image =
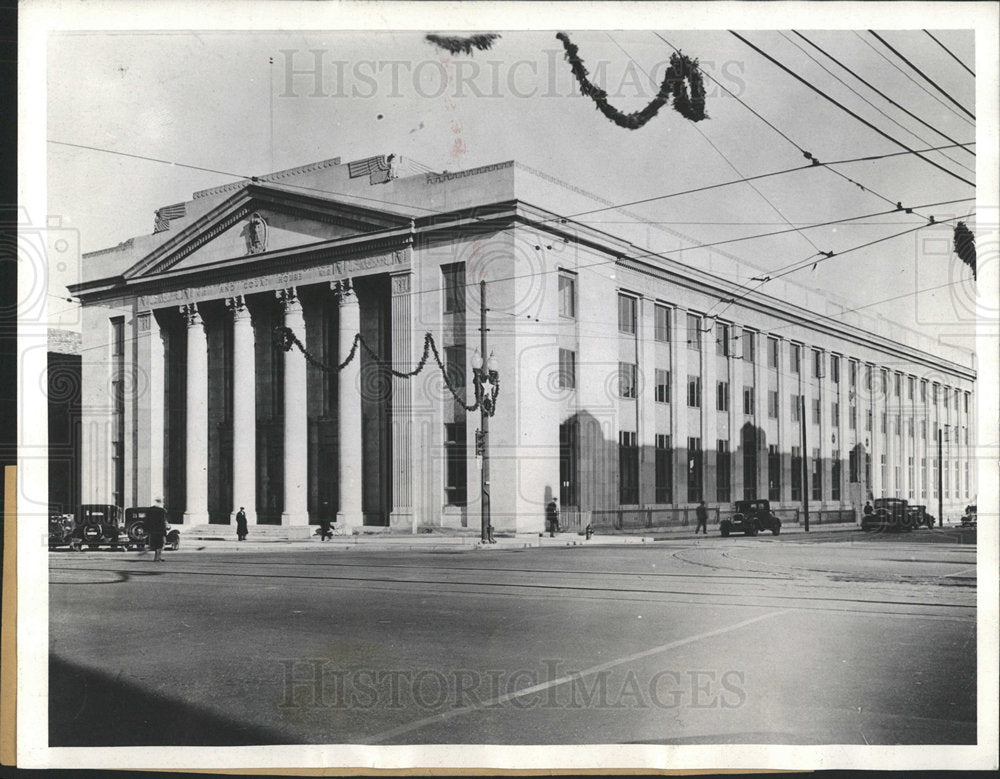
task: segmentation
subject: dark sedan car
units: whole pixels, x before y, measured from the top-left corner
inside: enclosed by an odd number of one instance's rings
[[[879,531],[908,532],[913,529],[913,518],[906,500],[894,498],[878,498],[874,500],[873,512],[862,517],[862,529],[867,532],[873,530]]]
[[[740,532],[750,536],[755,536],[762,530],[769,530],[775,535],[780,534],[781,520],[771,512],[769,500],[743,500],[735,502],[735,511],[732,517],[727,517],[720,522],[720,532],[723,537],[728,537],[731,533]]]

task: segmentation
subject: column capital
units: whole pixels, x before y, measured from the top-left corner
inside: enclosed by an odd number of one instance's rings
[[[391,294],[395,296],[407,294],[411,291],[411,287],[412,271],[408,271],[391,275]]]
[[[275,295],[282,305],[286,314],[293,313],[301,313],[302,309],[296,286],[280,289],[275,291]]]
[[[338,304],[342,306],[357,303],[357,297],[355,293],[350,279],[343,279],[338,281],[330,282],[330,286],[336,296]]]
[[[204,324],[197,303],[190,303],[179,306],[179,310],[184,318],[186,326],[190,328],[196,327]]]
[[[238,295],[239,296],[227,297],[225,301],[226,306],[232,315],[234,321],[250,320],[250,312],[244,296]]]

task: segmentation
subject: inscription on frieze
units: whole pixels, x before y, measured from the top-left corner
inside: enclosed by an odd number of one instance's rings
[[[340,261],[298,270],[263,275],[221,283],[192,287],[159,293],[138,296],[137,303],[138,309],[148,309],[197,300],[216,299],[329,281],[352,276],[367,270],[404,264],[409,260],[409,251],[404,249],[382,254]]]

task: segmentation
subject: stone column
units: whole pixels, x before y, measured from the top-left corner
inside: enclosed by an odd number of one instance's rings
[[[339,374],[338,409],[339,488],[340,504],[337,516],[337,524],[344,528],[360,527],[363,523],[362,504],[362,436],[360,382],[361,349],[359,345],[352,360]],[[338,295],[339,311],[339,359],[343,362],[351,351],[355,337],[360,331],[360,306],[349,280],[335,283],[334,288]]]
[[[283,480],[284,488],[284,506],[281,521],[283,525],[308,525],[308,427],[307,404],[307,376],[305,356],[294,346],[284,354],[284,444],[283,448],[284,462]],[[301,304],[294,287],[276,291],[276,297],[281,301],[284,311],[284,323],[305,345],[305,326]]]
[[[414,464],[412,450],[413,425],[412,414],[412,380],[392,377],[392,487],[393,503],[390,519],[390,525],[411,525],[416,532],[417,520],[414,510],[412,475]],[[391,275],[391,307],[392,365],[394,369],[404,372],[412,370],[412,347],[411,292],[412,272]]]
[[[149,387],[149,487],[150,505],[157,499],[162,501],[164,497],[165,415],[166,411],[165,396],[165,333],[160,327],[154,314],[150,311],[149,320],[149,356],[148,373]]]
[[[209,522],[207,492],[208,428],[208,351],[205,327],[196,303],[181,306],[182,313],[185,317],[187,328],[186,413],[186,504],[183,519],[185,524],[204,524]]]
[[[235,514],[243,507],[249,524],[256,523],[256,383],[254,334],[250,312],[242,295],[226,299],[227,306],[232,315],[233,329],[233,468],[231,522],[235,522]]]

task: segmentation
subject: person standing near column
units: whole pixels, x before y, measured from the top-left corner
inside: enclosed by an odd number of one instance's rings
[[[703,499],[696,508],[696,514],[697,520],[696,533],[697,535],[699,530],[703,531],[703,534],[707,535],[707,508]]]
[[[248,533],[248,527],[247,516],[245,512],[245,508],[241,506],[236,516],[236,525],[238,541],[245,541]]]
[[[166,532],[166,512],[162,504],[162,500],[157,498],[155,502],[155,506],[150,509],[148,513],[148,528],[149,547],[154,553],[154,562],[161,562]]]

